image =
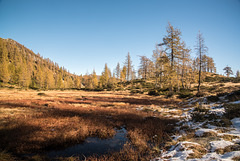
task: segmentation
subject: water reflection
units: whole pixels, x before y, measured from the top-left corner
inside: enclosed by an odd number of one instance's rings
[[[82,157],[83,155],[87,157],[88,156],[95,154],[101,155],[106,153],[111,152],[119,151],[127,141],[128,140],[126,136],[127,132],[128,131],[124,128],[119,129],[121,130],[116,130],[116,133],[113,138],[105,139],[100,139],[96,137],[90,137],[86,139],[84,143],[75,145],[67,148],[63,150],[50,151],[48,154],[48,156],[52,158],[59,157],[65,157],[78,156]]]

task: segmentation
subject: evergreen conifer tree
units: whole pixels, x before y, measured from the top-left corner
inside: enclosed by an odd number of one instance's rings
[[[232,71],[231,67],[226,66],[223,70],[225,70],[225,74],[227,75],[228,78],[230,75],[233,75],[233,71]]]

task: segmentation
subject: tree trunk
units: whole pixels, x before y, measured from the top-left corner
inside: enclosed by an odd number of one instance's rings
[[[201,52],[200,52],[200,61],[199,62],[201,62],[199,63],[201,65],[199,66],[199,81],[198,81],[198,92],[200,92],[200,85],[201,85],[201,66],[202,66],[202,60],[201,60]],[[201,51],[201,50],[200,50]]]

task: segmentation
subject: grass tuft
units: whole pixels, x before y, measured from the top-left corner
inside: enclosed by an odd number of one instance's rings
[[[0,160],[3,161],[14,161],[15,159],[11,154],[6,152],[7,151],[0,151]]]
[[[240,117],[240,104],[228,104],[224,105],[226,113],[225,114],[225,115],[227,118],[232,119],[236,117]]]
[[[47,94],[41,92],[36,95],[43,96],[47,96]]]

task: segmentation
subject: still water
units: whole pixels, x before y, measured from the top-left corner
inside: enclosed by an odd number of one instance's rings
[[[95,137],[90,137],[86,139],[84,143],[75,145],[67,148],[63,150],[57,150],[48,152],[48,154],[47,154],[50,158],[61,157],[66,157],[77,156],[82,157],[83,155],[87,157],[92,155],[95,154],[100,155],[105,154],[109,152],[112,152],[119,151],[128,140],[126,134],[127,136],[127,130],[124,128],[120,128],[122,129],[116,130],[116,135],[115,133],[114,137],[106,139],[102,139]]]

